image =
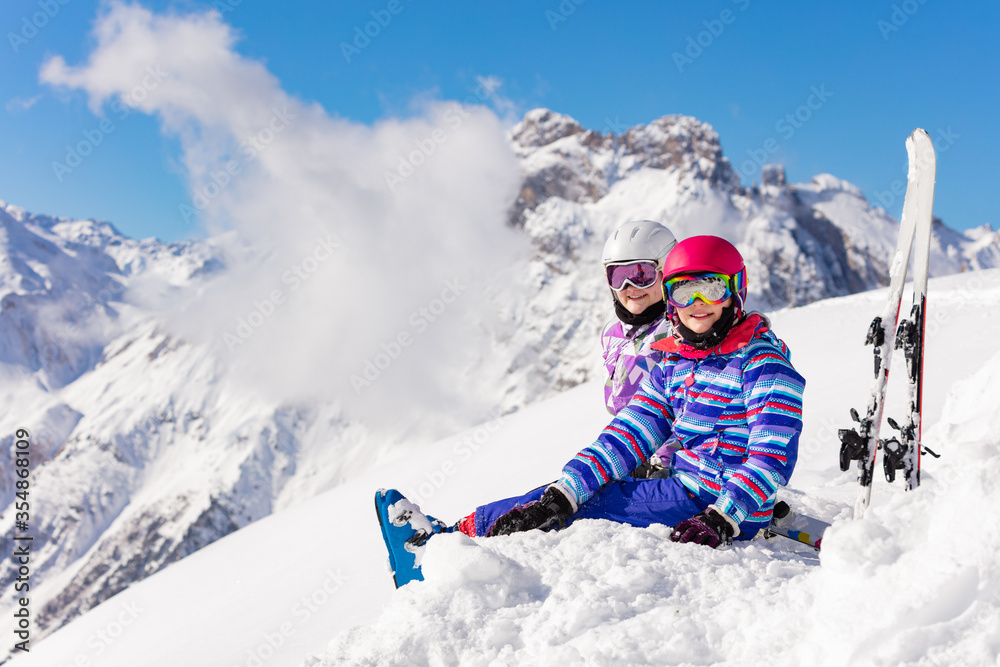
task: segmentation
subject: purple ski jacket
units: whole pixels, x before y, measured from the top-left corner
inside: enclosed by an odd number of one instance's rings
[[[605,384],[605,400],[606,406],[611,415],[615,415],[628,404],[644,380],[664,357],[664,352],[652,348],[653,343],[671,336],[672,328],[665,318],[661,317],[645,325],[633,326],[626,325],[616,318],[605,326],[601,336],[604,360],[608,375]]]

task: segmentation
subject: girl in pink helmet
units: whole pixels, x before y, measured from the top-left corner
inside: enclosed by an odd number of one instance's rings
[[[745,310],[747,280],[743,257],[730,242],[715,236],[697,236],[680,241],[666,257],[662,271],[672,335],[652,345],[665,355],[628,403],[594,441],[569,461],[556,482],[521,496],[483,505],[453,526],[431,522],[396,491],[380,491],[375,500],[398,583],[421,577],[413,552],[434,532],[457,530],[472,536],[493,536],[534,529],[561,528],[580,518],[600,518],[641,526],[662,524],[674,527],[670,539],[717,547],[737,539],[750,539],[769,525],[778,487],[788,483],[797,458],[805,380],[792,366],[788,347],[772,332],[765,316]],[[667,466],[668,477],[649,479],[630,478],[628,473],[657,453]]]

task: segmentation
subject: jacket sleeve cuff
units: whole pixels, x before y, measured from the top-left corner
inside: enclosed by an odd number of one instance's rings
[[[734,535],[739,535],[740,532],[739,523],[736,519],[731,516],[717,506],[713,504],[706,508],[713,510],[726,520],[732,528]]]
[[[557,481],[547,487],[556,491],[565,496],[572,508],[572,512],[576,513],[578,509],[578,504],[574,493],[560,481]]]

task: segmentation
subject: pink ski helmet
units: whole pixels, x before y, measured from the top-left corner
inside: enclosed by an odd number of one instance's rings
[[[666,258],[663,269],[664,289],[668,278],[683,274],[708,273],[724,274],[729,277],[729,287],[735,298],[735,304],[739,310],[743,311],[747,293],[747,276],[743,258],[735,246],[721,237],[705,235],[690,237],[677,243]]]

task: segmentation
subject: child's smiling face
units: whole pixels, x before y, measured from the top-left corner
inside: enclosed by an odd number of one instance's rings
[[[717,304],[710,304],[697,297],[689,307],[675,307],[678,318],[683,325],[696,334],[707,333],[720,318],[724,309],[733,303],[731,297]]]
[[[640,314],[648,307],[658,302],[663,300],[662,281],[662,273],[658,273],[656,282],[649,287],[645,288],[638,288],[629,284],[622,290],[614,293],[616,297],[626,310],[633,314]]]

